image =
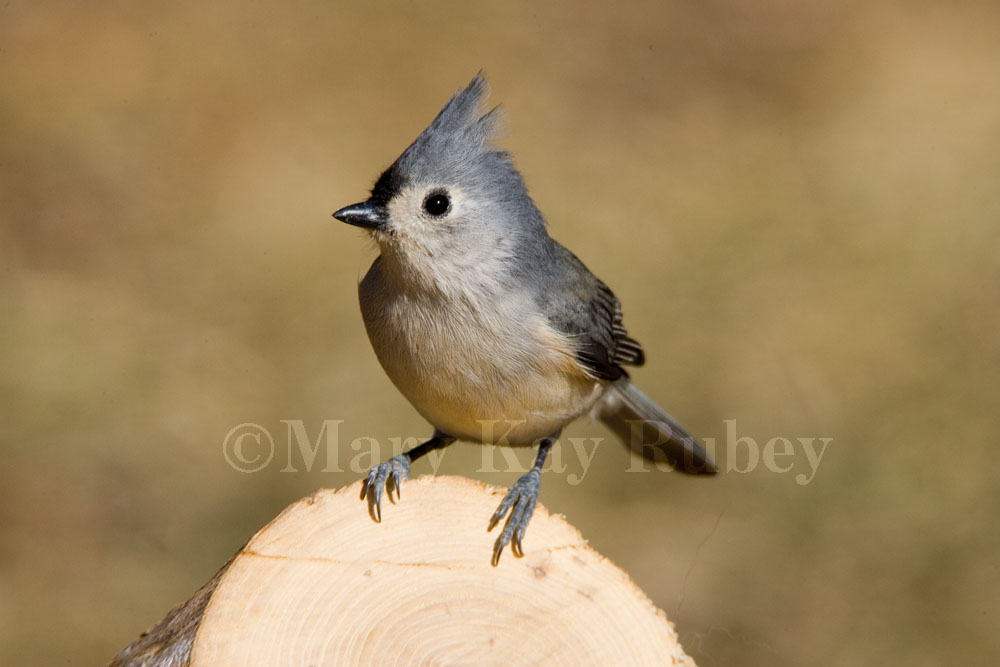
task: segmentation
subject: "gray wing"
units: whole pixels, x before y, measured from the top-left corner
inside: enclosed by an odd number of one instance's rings
[[[578,258],[558,243],[554,242],[551,270],[548,288],[540,297],[549,301],[543,305],[550,322],[556,329],[570,336],[577,344],[577,358],[586,369],[596,377],[605,380],[616,380],[627,375],[623,365],[641,366],[645,360],[641,345],[629,336],[622,322],[623,317],[620,302],[611,290],[590,272]]]

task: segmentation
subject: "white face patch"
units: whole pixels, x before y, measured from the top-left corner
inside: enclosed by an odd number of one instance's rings
[[[402,290],[415,289],[449,293],[462,300],[492,298],[505,276],[513,251],[513,237],[509,231],[501,229],[495,218],[499,213],[476,199],[471,192],[455,185],[429,184],[409,185],[401,189],[388,204],[389,232],[375,235],[382,252],[385,277]],[[447,209],[436,215],[443,202],[428,199],[439,196],[447,197]]]
[[[483,266],[480,227],[472,205],[465,192],[460,187],[431,185],[405,187],[391,200],[388,206],[390,232],[376,236],[390,272],[399,269],[405,276],[402,282],[432,284],[441,289],[456,290],[473,286],[467,282],[470,278],[470,265],[477,268]],[[447,196],[448,208],[444,214],[434,215],[435,206],[427,204],[429,196]]]
[[[462,218],[466,208],[467,199],[461,187],[433,185],[417,187],[410,186],[403,189],[390,201],[388,208],[390,223],[395,234],[410,241],[423,244],[430,243],[432,237],[441,231],[440,227],[450,225]],[[444,215],[433,215],[425,209],[425,203],[429,197],[436,194],[447,196],[451,206]]]

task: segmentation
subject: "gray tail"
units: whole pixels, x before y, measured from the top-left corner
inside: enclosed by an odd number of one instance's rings
[[[628,378],[620,378],[609,387],[598,405],[598,417],[634,452],[652,462],[665,461],[676,470],[691,474],[715,474],[717,470],[714,460],[701,443],[671,416],[631,383]]]

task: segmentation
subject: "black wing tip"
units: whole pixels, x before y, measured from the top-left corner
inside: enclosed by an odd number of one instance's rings
[[[617,364],[636,366],[642,366],[645,362],[645,354],[640,344],[635,340],[627,336],[623,335],[615,339],[615,347],[613,355],[613,361]]]

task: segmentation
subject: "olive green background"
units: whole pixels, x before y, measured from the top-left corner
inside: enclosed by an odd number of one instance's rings
[[[209,577],[255,530],[291,502],[317,488],[348,485],[370,461],[370,442],[427,435],[429,428],[384,377],[367,342],[356,304],[356,283],[376,253],[362,232],[331,220],[332,210],[364,198],[374,178],[433,117],[448,96],[483,67],[508,118],[505,139],[555,237],[571,247],[622,298],[628,327],[647,348],[649,363],[633,374],[640,386],[716,447],[726,472],[713,480],[633,471],[625,450],[607,438],[586,474],[563,447],[568,471],[544,475],[541,502],[579,527],[594,547],[626,570],[676,624],[683,644],[701,665],[887,665],[991,664],[1000,659],[1000,487],[994,460],[1000,373],[1000,6],[993,2],[798,2],[791,0],[614,3],[62,2],[9,1],[0,16],[0,664],[101,664]],[[308,473],[296,447],[289,467],[283,420],[300,420],[313,439],[325,420],[339,420],[339,473],[326,472],[323,452]],[[222,444],[231,427],[259,423],[275,437],[275,458],[258,473],[242,473],[226,462]],[[509,485],[517,472],[484,473],[480,449],[462,444],[447,453],[439,471]],[[793,440],[792,471],[776,473],[743,442],[737,458],[726,455],[730,432],[753,439],[758,455],[774,436]],[[795,480],[810,468],[797,438],[833,438],[808,485]],[[610,438],[602,426],[581,420],[567,436]]]

